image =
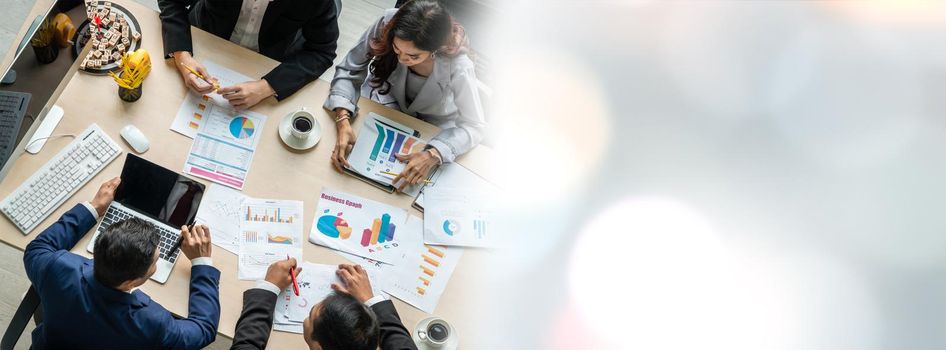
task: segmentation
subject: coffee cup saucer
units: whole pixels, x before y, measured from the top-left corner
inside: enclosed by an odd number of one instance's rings
[[[294,137],[291,132],[293,113],[290,113],[283,118],[280,123],[278,128],[278,132],[281,140],[289,147],[296,150],[306,150],[311,148],[317,144],[320,140],[321,134],[321,127],[317,120],[307,138],[303,139]]]
[[[426,329],[430,323],[439,318],[435,317],[428,317],[418,322],[418,323],[415,327],[412,337],[418,350],[455,350],[459,348],[459,335],[456,329],[451,326],[451,334],[448,338],[447,342],[439,347],[428,343],[420,339],[419,332]]]

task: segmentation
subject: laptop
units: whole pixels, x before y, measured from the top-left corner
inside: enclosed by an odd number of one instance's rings
[[[132,217],[140,218],[153,224],[160,231],[159,256],[156,273],[150,278],[162,284],[167,281],[180,252],[175,246],[179,239],[181,226],[193,224],[205,189],[204,185],[184,176],[129,153],[125,161],[121,176],[121,182],[115,193],[114,199],[103,217],[87,247],[88,252],[93,253],[96,240],[110,225]]]

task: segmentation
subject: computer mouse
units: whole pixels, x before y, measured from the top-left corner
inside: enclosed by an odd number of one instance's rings
[[[133,125],[126,125],[120,132],[121,137],[138,153],[142,153],[146,152],[149,148],[149,141],[145,135],[138,128]]]

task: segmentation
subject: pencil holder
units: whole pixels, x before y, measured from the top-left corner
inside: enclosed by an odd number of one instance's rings
[[[128,102],[136,102],[142,95],[142,89],[143,83],[134,88],[130,89],[119,86],[118,89],[118,94],[121,100]]]

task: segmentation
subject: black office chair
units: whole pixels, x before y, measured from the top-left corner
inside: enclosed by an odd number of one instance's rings
[[[39,324],[42,320],[42,310],[40,306],[40,299],[34,287],[30,286],[23,298],[4,333],[0,345],[0,350],[13,350],[16,344],[31,318],[34,320],[35,324]]]

